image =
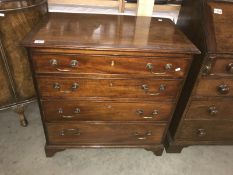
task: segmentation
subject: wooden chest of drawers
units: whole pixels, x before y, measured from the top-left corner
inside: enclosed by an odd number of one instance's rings
[[[196,57],[187,80],[172,121],[169,134],[167,148],[167,152],[180,152],[183,147],[190,145],[204,144],[221,145],[228,145],[233,144],[233,60],[233,5],[233,1],[219,1],[185,0],[178,21],[178,25],[199,48],[202,52],[202,55]]]
[[[39,98],[41,112],[46,138],[46,156],[52,156],[55,152],[70,148],[85,148],[115,147],[144,148],[152,151],[157,155],[162,155],[164,138],[181,90],[194,54],[199,52],[180,31],[175,28],[173,23],[166,19],[162,19],[143,17],[117,16],[111,15],[71,14],[53,13],[23,40],[23,45],[28,48],[32,70]]]

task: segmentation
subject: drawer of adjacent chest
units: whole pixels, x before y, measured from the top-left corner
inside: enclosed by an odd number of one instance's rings
[[[39,77],[37,78],[39,90],[41,94],[41,96],[46,97],[67,97],[71,98],[88,97],[94,97],[92,98],[100,97],[104,97],[127,98],[158,98],[163,97],[172,99],[176,97],[178,91],[181,86],[181,80],[169,80],[147,79],[88,79],[74,78],[70,78],[62,77],[64,78],[54,77]]]
[[[196,91],[196,95],[199,96],[233,96],[233,80],[231,79],[225,79],[221,78],[223,79],[201,79],[197,87]]]
[[[109,123],[108,124],[98,123],[93,124],[89,123],[83,124],[48,124],[46,125],[48,133],[48,137],[50,144],[115,144],[124,145],[129,144],[127,145],[140,144],[144,145],[147,144],[152,144],[161,143],[161,142],[166,125],[158,124],[129,124],[121,123],[117,124],[117,123],[113,124]]]
[[[161,76],[182,77],[184,76],[189,64],[190,59],[180,58],[162,58],[158,57],[152,58],[131,58],[116,56],[99,56],[77,55],[33,55],[33,61],[35,68],[36,73],[44,73],[48,72],[57,73],[69,73],[78,74],[82,73],[89,74],[135,74],[138,76]]]
[[[43,110],[45,115],[45,119],[47,122],[62,121],[168,121],[171,115],[172,110],[175,103],[167,102],[143,102],[145,101],[137,102],[115,102],[93,101],[75,101],[77,100],[71,101],[42,101]]]
[[[233,58],[219,58],[215,60],[212,66],[212,68],[210,74],[215,75],[229,76],[233,76]]]
[[[196,120],[200,119],[211,120],[233,120],[233,98],[229,98],[231,99],[219,99],[201,100],[195,100],[191,102],[190,106],[186,115],[187,120],[188,119],[192,119]]]
[[[199,120],[195,121],[191,120],[189,121],[184,121],[182,124],[182,126],[179,131],[177,137],[177,139],[182,140],[182,139],[186,140],[195,141],[222,141],[231,139],[232,141],[233,137],[233,122],[231,121],[217,121]]]

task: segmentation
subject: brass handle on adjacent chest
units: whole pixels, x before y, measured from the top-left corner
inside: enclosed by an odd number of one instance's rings
[[[206,133],[205,129],[200,128],[200,129],[197,130],[197,133],[199,137],[202,137],[206,135]]]
[[[58,65],[58,61],[56,59],[52,59],[49,61],[52,66],[55,67],[56,70],[60,72],[69,72],[72,70],[68,69],[62,69],[57,67]],[[78,67],[78,61],[76,60],[71,60],[70,63],[69,67],[70,66],[72,68]]]
[[[141,86],[145,93],[148,94],[152,96],[156,96],[162,94],[160,93],[166,90],[166,85],[162,84],[160,84],[158,92],[154,93],[150,93],[149,90],[149,86],[146,84],[144,84]]]
[[[152,119],[156,117],[159,113],[159,111],[158,110],[154,110],[151,115],[152,116],[146,116],[142,115],[144,114],[144,111],[141,109],[139,109],[136,111],[139,116],[145,119]]]
[[[151,63],[147,63],[146,67],[148,71],[149,70],[152,74],[159,75],[163,75],[167,73],[165,72],[156,72],[152,71],[154,70],[154,65]],[[173,65],[169,63],[167,64],[166,64],[164,68],[166,69],[164,70],[171,70],[173,66]]]
[[[206,65],[203,67],[202,74],[202,75],[206,76],[210,74],[211,70],[211,66],[210,65]]]
[[[71,90],[66,90],[68,91],[61,90],[61,85],[60,84],[56,82],[56,83],[53,84],[53,88],[59,91],[59,92],[66,93],[70,93],[78,89],[79,88],[79,84],[77,83],[73,83],[71,86]]]
[[[231,63],[227,65],[226,70],[228,73],[233,74],[233,63]]]
[[[77,116],[67,115],[61,115],[62,118],[67,119],[73,118]],[[78,114],[82,111],[78,108],[74,108],[76,109],[72,112],[75,114]],[[58,112],[59,114],[63,114],[63,109],[62,108],[58,108]]]
[[[143,134],[141,134],[137,132],[134,133],[134,137],[135,135],[137,139],[140,140],[145,140],[149,137],[147,136],[151,136],[153,134],[151,133],[153,132],[149,131]]]
[[[80,129],[62,129],[60,133],[60,136],[77,136],[81,135],[81,134],[79,130]]]
[[[217,106],[210,106],[208,110],[209,114],[212,115],[212,116],[217,114],[218,112],[217,108],[215,107]]]
[[[217,89],[219,93],[224,95],[229,93],[230,91],[230,87],[228,85],[224,84],[220,85],[217,87]]]

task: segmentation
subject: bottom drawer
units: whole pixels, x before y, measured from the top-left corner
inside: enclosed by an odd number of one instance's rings
[[[181,140],[198,141],[226,141],[233,140],[233,122],[231,121],[217,121],[219,120],[211,121],[203,121],[199,120],[195,121],[189,120],[191,121],[184,121],[182,127],[179,132],[177,136],[177,139]]]
[[[77,124],[46,124],[48,135],[49,143],[52,144],[106,144],[129,145],[136,145],[140,144],[142,145],[162,143],[161,142],[166,126],[166,124],[151,124],[117,123],[81,123]]]

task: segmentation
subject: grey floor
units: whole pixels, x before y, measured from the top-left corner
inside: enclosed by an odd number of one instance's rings
[[[96,149],[68,150],[58,153],[52,158],[46,158],[43,149],[45,141],[42,128],[38,107],[36,103],[27,106],[26,115],[28,116],[29,126],[25,128],[19,126],[17,115],[10,111],[4,111],[0,112],[0,175],[233,175],[233,146],[203,146],[189,147],[183,150],[182,154],[168,154],[164,153],[162,157],[156,157],[150,152],[140,149]]]

